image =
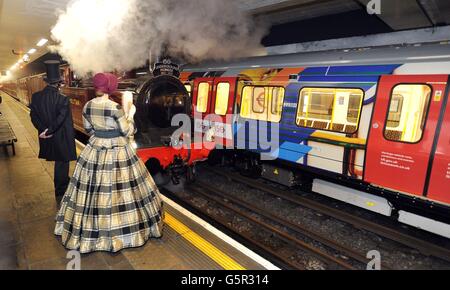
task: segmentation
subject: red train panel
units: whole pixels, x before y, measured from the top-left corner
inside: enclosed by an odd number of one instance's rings
[[[202,78],[194,80],[194,91],[192,109],[194,113],[195,133],[201,136],[210,130],[214,130],[212,135],[216,144],[226,147],[233,146],[232,123],[233,119],[228,117],[233,113],[235,101],[235,95],[237,79],[236,77],[220,77],[216,78]],[[214,115],[216,119],[210,120],[206,120],[207,115]],[[204,90],[209,89],[209,94]],[[207,84],[210,88],[205,88]]]
[[[448,75],[415,75],[413,76],[383,76],[380,81],[376,104],[369,139],[366,163],[365,181],[378,186],[418,196],[424,196],[424,189],[438,121],[443,103],[443,93],[446,88]],[[430,108],[419,113],[405,107],[406,116],[402,116],[397,120],[395,116],[396,110],[406,105],[405,97],[395,92],[399,85],[421,86],[429,86],[425,93],[430,95],[423,100],[427,100],[425,106]],[[405,131],[403,126],[412,126],[417,131],[423,131],[419,135],[416,131],[414,136],[410,136],[405,142],[404,137],[409,133]],[[413,94],[414,99],[409,101],[410,106],[418,106],[414,103],[422,102],[417,95]],[[397,131],[388,128],[395,127],[398,123],[401,128]]]

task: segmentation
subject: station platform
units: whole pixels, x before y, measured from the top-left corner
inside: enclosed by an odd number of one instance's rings
[[[64,270],[72,258],[53,233],[57,209],[53,187],[53,164],[37,158],[39,149],[37,133],[30,120],[28,109],[7,94],[0,91],[3,101],[0,107],[1,117],[9,122],[17,137],[16,155],[0,150],[0,269]],[[166,224],[163,238],[150,240],[144,247],[124,250],[116,254],[100,252],[81,256],[81,270],[223,270],[254,270],[277,269],[277,267],[165,197]],[[75,169],[72,163],[71,170]]]

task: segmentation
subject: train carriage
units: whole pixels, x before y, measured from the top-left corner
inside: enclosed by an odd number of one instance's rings
[[[196,76],[193,83],[193,107],[197,131],[205,134],[212,130],[219,147],[231,142],[245,160],[247,169],[255,169],[263,177],[288,186],[293,186],[307,179],[312,180],[312,189],[316,192],[388,216],[397,216],[400,221],[450,238],[450,146],[449,139],[450,113],[449,96],[450,52],[448,44],[419,47],[374,49],[369,51],[334,52],[263,57],[222,64],[211,63],[201,67],[189,67],[185,69]],[[268,130],[269,138],[272,126],[278,127],[279,146],[269,153],[262,148],[261,131]],[[220,115],[223,121],[213,122],[205,118],[209,114]],[[219,86],[227,82],[228,100],[222,100],[226,94]],[[261,161],[270,153],[276,161]],[[229,110],[220,109],[228,102]],[[226,113],[236,115],[231,118],[225,118]],[[249,161],[248,152],[254,157]]]

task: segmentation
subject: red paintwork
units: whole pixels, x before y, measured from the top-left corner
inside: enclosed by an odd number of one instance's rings
[[[436,91],[444,92],[446,87],[448,76],[444,75],[431,75],[397,76],[383,76],[380,81],[377,98],[369,139],[366,164],[365,181],[378,186],[418,196],[423,196],[427,172],[438,121],[443,101],[443,97],[438,101],[434,98]],[[388,141],[384,136],[385,123],[392,89],[397,85],[404,83],[427,83],[433,87],[433,92],[430,109],[423,138],[418,144],[411,144]],[[410,169],[405,169],[384,165],[381,163],[383,152],[395,155],[389,161],[398,162],[397,166],[403,166]],[[403,160],[410,159],[410,162]]]
[[[172,164],[176,157],[180,157],[185,161],[188,157],[189,153],[187,149],[183,149],[179,150],[172,147],[160,147],[156,148],[152,148],[138,149],[137,153],[140,159],[145,163],[149,160],[153,158],[158,159],[163,169],[166,169]],[[193,143],[191,146],[191,155],[187,165],[192,166],[197,162],[206,160],[209,156],[211,149],[209,148],[214,148],[214,143],[213,145],[206,143],[201,145]]]
[[[428,198],[450,204],[450,100],[447,105],[444,121],[442,127],[440,131],[440,135],[437,148],[434,159],[433,166],[428,194]]]
[[[220,123],[224,125],[219,127],[224,129],[221,135],[216,135],[215,140],[216,144],[226,147],[229,146],[233,146],[234,142],[232,138],[230,139],[224,138],[226,131],[225,131],[227,126],[231,128],[232,117],[227,120],[227,114],[229,115],[233,114],[234,108],[237,79],[236,77],[218,77],[216,78],[199,78],[194,81],[194,91],[192,108],[192,112],[195,112],[194,119],[195,124],[200,121],[205,119],[207,115],[215,115],[216,96],[217,92],[217,86],[221,83],[228,83],[230,86],[228,108],[227,112],[225,116],[217,116],[220,118]],[[198,90],[198,85],[203,82],[208,82],[211,87],[209,94],[208,105],[206,113],[201,114],[197,112]],[[203,130],[208,130],[208,128],[204,128]],[[214,120],[215,122],[219,121],[219,120]]]

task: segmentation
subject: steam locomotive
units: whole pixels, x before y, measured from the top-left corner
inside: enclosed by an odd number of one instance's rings
[[[212,163],[218,160],[234,163],[243,174],[264,178],[290,187],[301,186],[309,188],[314,192],[396,219],[404,223],[450,238],[450,108],[449,98],[450,44],[429,45],[305,53],[248,58],[224,63],[207,63],[184,67],[180,74],[164,73],[156,77],[123,79],[121,90],[134,90],[138,109],[137,122],[141,132],[137,139],[145,148],[139,151],[152,173],[168,169],[174,160],[190,165],[207,158]],[[156,143],[159,136],[169,136],[173,131],[170,122],[173,116],[185,111],[192,116],[194,127],[192,134],[203,138],[203,142],[211,142],[216,145],[214,150],[188,148],[177,153],[166,146],[171,142]],[[76,126],[80,130],[82,106],[94,95],[91,89],[67,87],[62,91],[71,98]],[[32,82],[33,77],[16,82],[16,96],[27,104],[32,91],[24,83]],[[277,138],[275,149],[269,151],[261,144]],[[69,81],[73,81],[69,67],[64,69]]]
[[[185,86],[179,80],[179,67],[166,58],[163,62],[157,63],[151,73],[145,68],[121,73],[116,73],[119,77],[119,91],[110,97],[120,105],[123,92],[133,92],[138,116],[135,121],[138,130],[133,144],[138,150],[138,154],[147,166],[150,172],[154,175],[164,171],[172,182],[178,183],[184,175],[188,181],[193,181],[195,163],[206,160],[211,150],[194,143],[179,150],[174,149],[171,145],[182,140],[172,140],[172,136],[177,127],[171,127],[172,117],[177,114],[188,112],[190,107],[190,95]],[[75,130],[84,135],[82,112],[86,103],[96,97],[91,78],[79,78],[71,68],[66,64],[60,67],[64,82],[60,91],[70,99]],[[2,84],[1,89],[28,107],[31,102],[31,97],[34,93],[43,89],[47,85],[44,81],[45,74],[37,74]],[[162,182],[168,182],[165,178]]]

